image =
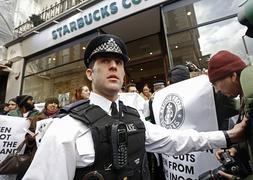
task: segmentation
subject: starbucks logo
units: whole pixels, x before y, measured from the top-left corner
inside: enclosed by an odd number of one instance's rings
[[[183,105],[182,101],[179,96],[178,96],[174,94],[169,94],[164,100],[160,109],[159,114],[159,119],[162,126],[168,129],[175,129],[180,128],[184,121],[184,114],[185,114]]]

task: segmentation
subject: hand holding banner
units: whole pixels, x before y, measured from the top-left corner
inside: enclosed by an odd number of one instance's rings
[[[24,140],[26,132],[30,125],[30,123],[26,118],[16,117],[10,116],[0,115],[0,162],[2,162],[8,154],[13,152],[22,141]],[[0,180],[14,180],[16,179],[16,175],[0,175]]]
[[[171,85],[157,92],[154,98],[152,107],[154,112],[154,116],[157,124],[169,129],[194,129],[200,131],[209,131],[218,129],[217,119],[216,114],[212,87],[206,75],[202,75],[194,78]],[[208,170],[213,169],[220,165],[219,163],[215,158],[213,151],[209,151],[205,152],[198,152],[177,156],[169,156],[163,153],[163,163],[165,171],[166,180],[173,179],[197,179],[200,174]]]
[[[24,139],[25,138],[26,130],[27,129],[29,128],[30,122],[25,118],[0,115],[0,163],[10,152],[11,154]]]

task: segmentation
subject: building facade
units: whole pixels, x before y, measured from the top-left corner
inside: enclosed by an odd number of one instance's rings
[[[207,67],[207,62],[211,55],[216,52],[223,49],[229,50],[241,56],[247,62],[249,58],[253,53],[253,44],[252,40],[244,36],[246,28],[239,23],[237,19],[237,13],[238,7],[242,1],[238,0],[182,0],[178,1],[172,0],[107,0],[105,1],[81,1],[62,13],[59,13],[49,20],[43,21],[37,26],[25,31],[19,31],[19,37],[13,41],[6,44],[7,49],[7,59],[12,62],[12,68],[16,73],[20,73],[20,77],[9,74],[6,90],[6,100],[20,94],[28,94],[33,96],[36,102],[43,102],[46,97],[54,96],[67,99],[67,101],[71,101],[76,89],[82,85],[91,85],[85,75],[85,68],[83,64],[83,54],[88,41],[99,34],[107,33],[114,34],[121,37],[127,45],[130,61],[127,65],[126,72],[125,84],[132,82],[136,83],[139,91],[145,82],[150,84],[157,79],[161,79],[167,81],[168,72],[170,68],[176,65],[191,62],[202,69]]]

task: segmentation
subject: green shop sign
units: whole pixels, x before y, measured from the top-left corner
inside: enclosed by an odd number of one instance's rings
[[[100,6],[97,3],[95,10],[89,10],[91,11],[86,13],[86,9],[82,14],[82,16],[61,26],[57,28],[52,31],[52,38],[55,40],[73,32],[91,25],[96,22],[102,21],[102,20],[119,13],[119,9],[123,10],[132,8],[133,7],[137,5],[139,5],[143,2],[147,1],[149,0],[123,0],[120,2],[118,1],[112,2],[106,5]],[[121,6],[121,8],[118,7]]]

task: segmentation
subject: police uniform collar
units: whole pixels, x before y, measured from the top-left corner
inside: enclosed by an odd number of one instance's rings
[[[112,103],[111,101],[100,95],[93,92],[91,92],[90,95],[89,100],[90,98],[90,104],[98,105],[99,106],[106,112],[108,113],[106,114],[110,114],[111,103]],[[119,105],[119,98],[116,98],[118,99],[114,102],[117,104],[117,108],[119,108],[118,103]]]

